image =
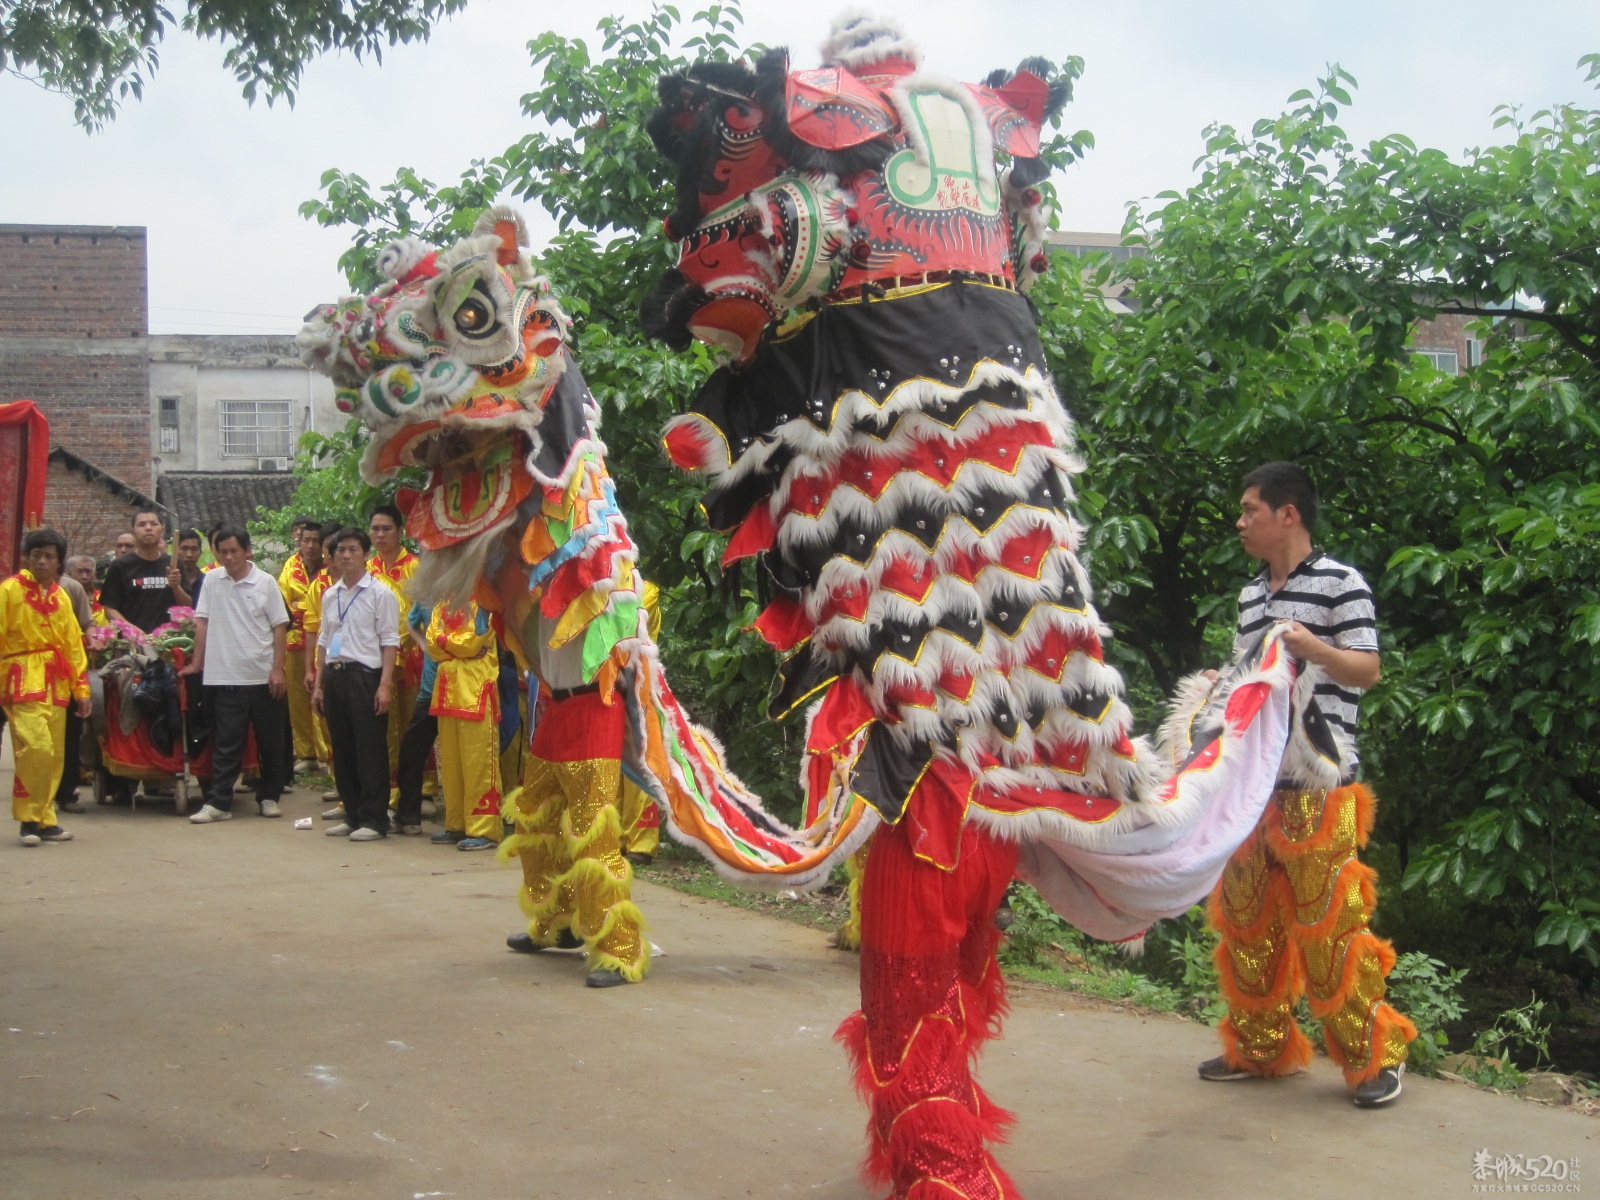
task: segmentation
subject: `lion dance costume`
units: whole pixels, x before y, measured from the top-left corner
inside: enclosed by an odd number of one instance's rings
[[[679,174],[668,234],[680,240],[680,260],[643,306],[646,331],[680,349],[698,337],[730,356],[663,437],[673,462],[710,480],[704,507],[712,526],[730,535],[725,562],[758,555],[777,596],[754,626],[783,655],[771,717],[809,706],[804,775],[809,821],[862,804],[877,824],[861,880],[861,1009],[839,1029],[869,1111],[867,1172],[904,1200],[999,1200],[1017,1193],[988,1150],[1008,1122],[968,1070],[1006,1008],[993,915],[1013,874],[1032,880],[1063,915],[1093,936],[1124,941],[1204,896],[1261,812],[1289,735],[1294,669],[1273,639],[1262,640],[1219,688],[1189,687],[1161,755],[1132,737],[1120,676],[1107,663],[1070,513],[1073,427],[1050,378],[1025,289],[1045,268],[1040,127],[1068,99],[1069,83],[1038,59],[972,86],[931,74],[895,26],[859,16],[834,27],[821,69],[792,71],[783,49],[749,63],[703,63],[662,81],[649,132]]]

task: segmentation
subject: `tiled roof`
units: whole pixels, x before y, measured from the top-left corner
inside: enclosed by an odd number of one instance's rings
[[[251,472],[165,472],[157,480],[157,500],[169,510],[180,525],[206,531],[219,522],[243,525],[257,519],[259,506],[274,510],[288,506],[299,483],[298,478],[286,472],[257,473]]]

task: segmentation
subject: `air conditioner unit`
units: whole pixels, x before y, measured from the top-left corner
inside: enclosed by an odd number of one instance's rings
[[[289,470],[291,465],[291,460],[286,458],[263,458],[258,460],[258,470],[264,472],[285,472]]]

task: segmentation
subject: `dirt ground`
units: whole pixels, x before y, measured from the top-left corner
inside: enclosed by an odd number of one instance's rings
[[[247,796],[228,825],[192,826],[163,805],[98,809],[65,820],[76,841],[23,849],[8,830],[0,847],[0,1190],[9,1200],[315,1197],[731,1200],[750,1196],[864,1200],[874,1195],[854,1175],[864,1118],[831,1031],[854,1005],[855,958],[827,948],[824,933],[645,884],[636,893],[663,953],[645,984],[599,992],[585,989],[576,955],[515,956],[502,939],[519,927],[514,868],[410,838],[356,846],[291,824],[323,806],[303,789],[286,799],[284,820],[260,820]],[[1167,1197],[1456,1197],[1500,1181],[1473,1179],[1473,1154],[1543,1156],[1600,1166],[1600,1121],[1430,1080],[1411,1078],[1393,1110],[1356,1111],[1325,1059],[1308,1075],[1273,1084],[1202,1084],[1192,1065],[1214,1052],[1212,1034],[1175,1017],[1144,1017],[1048,991],[1017,988],[1005,1036],[984,1055],[981,1078],[1020,1121],[1003,1159],[1030,1200]]]

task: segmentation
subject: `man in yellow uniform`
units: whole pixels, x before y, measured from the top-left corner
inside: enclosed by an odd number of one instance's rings
[[[65,538],[49,529],[30,532],[23,540],[25,568],[0,584],[0,702],[11,730],[15,763],[12,816],[20,823],[20,841],[25,847],[72,838],[57,822],[55,800],[65,758],[66,710],[71,705],[81,719],[90,715],[87,661],[78,620],[57,578],[68,552]]]
[[[297,774],[314,771],[329,758],[326,742],[319,737],[318,723],[305,687],[307,594],[322,567],[321,522],[305,516],[295,519],[292,527],[297,549],[286,561],[278,577],[278,583],[290,616],[287,638],[287,687],[294,755],[293,771]]]
[[[499,726],[499,663],[496,637],[489,614],[470,602],[464,609],[447,610],[442,604],[434,610],[425,635],[428,656],[438,664],[429,711],[437,718],[439,770],[445,809],[445,830],[431,839],[436,843],[453,843],[462,851],[493,849],[502,838]]]
[[[309,695],[312,688],[314,651],[321,629],[322,597],[333,582],[330,566],[332,562],[332,542],[342,525],[337,520],[323,523],[319,532],[323,566],[308,582],[304,600],[303,623],[304,646],[307,650],[306,674],[302,684]],[[313,711],[317,744],[326,749],[330,775],[333,770],[331,744],[325,715]],[[342,821],[345,815],[336,788],[322,793],[322,801],[335,803],[335,807],[321,814],[323,819]]]
[[[369,519],[368,533],[373,549],[367,565],[368,572],[376,579],[390,587],[396,596],[401,616],[399,657],[396,664],[390,714],[388,743],[391,783],[390,809],[396,810],[399,798],[399,753],[401,736],[411,720],[420,687],[424,654],[408,634],[404,621],[411,605],[406,588],[419,562],[419,557],[402,546],[403,518],[397,506],[386,504],[375,507]]]

